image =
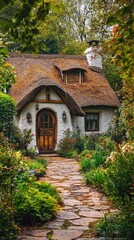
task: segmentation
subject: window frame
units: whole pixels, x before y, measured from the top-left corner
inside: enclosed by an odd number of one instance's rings
[[[65,71],[63,71],[63,82],[69,84],[76,84],[83,83],[84,77],[84,71],[81,69],[79,69],[75,68],[77,69],[72,69]],[[69,81],[69,76],[73,75],[72,76],[72,79],[74,80],[75,79],[75,75],[76,77],[78,73],[78,81],[74,81],[71,81],[71,77],[70,79]]]
[[[85,132],[93,132],[97,131],[98,133],[99,130],[99,126],[100,128],[99,123],[99,119],[100,115],[99,117],[99,112],[86,112],[85,115]],[[97,128],[95,129],[87,129],[87,115],[89,115],[92,114],[97,115]],[[88,120],[91,121],[91,119]],[[95,122],[95,119],[94,120]]]

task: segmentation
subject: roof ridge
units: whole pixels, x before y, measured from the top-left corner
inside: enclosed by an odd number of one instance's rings
[[[86,56],[82,55],[71,55],[55,54],[37,54],[21,53],[16,53],[10,52],[9,57],[19,57],[26,58],[41,59],[57,59],[61,58],[68,59],[78,59],[85,60],[86,58]]]

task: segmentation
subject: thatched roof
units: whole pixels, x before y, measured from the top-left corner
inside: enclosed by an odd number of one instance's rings
[[[74,62],[74,59],[66,59],[66,61],[63,61],[63,59],[59,59],[61,60],[56,60],[54,63],[55,66],[62,71],[66,71],[72,69],[79,69],[86,70],[84,63],[83,64],[81,60],[80,62],[80,59],[77,60],[76,58]]]
[[[21,110],[25,105],[33,99],[36,94],[40,91],[43,86],[52,86],[55,90],[65,102],[68,106],[73,114],[78,115],[83,115],[82,107],[93,106],[105,106],[118,107],[120,104],[118,99],[114,92],[111,88],[109,84],[101,72],[95,69],[90,69],[85,56],[81,56],[77,55],[74,56],[70,55],[43,55],[21,54],[17,54],[11,53],[8,62],[15,66],[15,69],[17,77],[16,83],[13,86],[10,91],[11,96],[14,98],[17,104],[17,110]],[[79,84],[68,84],[64,83],[61,79],[61,71],[63,71],[76,68],[84,70],[85,79],[83,83]]]

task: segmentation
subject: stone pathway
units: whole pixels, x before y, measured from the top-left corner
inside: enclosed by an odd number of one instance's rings
[[[105,196],[94,189],[85,185],[83,178],[79,170],[79,165],[77,161],[73,159],[68,159],[57,157],[50,157],[46,160],[48,161],[47,173],[43,179],[51,183],[56,186],[59,191],[61,196],[64,203],[63,209],[58,212],[56,219],[35,230],[26,232],[25,235],[20,236],[19,239],[28,240],[82,240],[86,240],[93,239],[91,240],[99,239],[92,234],[91,228],[94,224],[108,212],[113,210],[110,210],[110,204]]]

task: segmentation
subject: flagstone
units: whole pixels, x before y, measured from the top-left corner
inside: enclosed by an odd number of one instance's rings
[[[89,217],[94,218],[102,218],[103,217],[103,213],[99,211],[91,210],[92,211],[87,210],[89,211],[81,211],[79,212],[79,216],[86,217],[88,217],[91,218]]]
[[[31,236],[38,237],[46,237],[47,235],[50,231],[48,230],[33,230],[35,231],[31,231],[29,235]]]
[[[46,224],[47,227],[51,229],[51,228],[56,229],[54,228],[58,229],[56,228],[60,229],[60,228],[64,223],[64,221],[54,221],[52,222],[48,222],[50,223]]]
[[[57,240],[70,240],[75,239],[79,237],[83,234],[83,231],[81,230],[54,230],[53,233],[52,239]]]
[[[21,236],[21,237],[17,239],[22,240],[48,240],[48,238],[44,237],[39,237],[29,236],[23,235],[25,236]]]
[[[90,206],[90,208],[97,210],[106,210],[110,209],[110,206],[108,205],[93,205],[95,206]]]
[[[92,218],[82,218],[75,220],[71,220],[70,222],[74,225],[84,226],[88,226],[90,222],[91,223],[96,221],[99,219],[94,218],[90,217]]]
[[[72,191],[72,193],[89,193],[89,189],[80,189]]]
[[[59,211],[57,215],[57,218],[64,219],[68,219],[68,220],[72,219],[76,219],[80,217],[75,213],[68,211]]]
[[[64,206],[64,208],[63,206],[64,210],[69,210],[74,211],[74,210],[73,206]]]
[[[87,226],[80,226],[72,225],[74,226],[69,226],[68,229],[71,230],[81,230],[86,231],[84,230],[89,230],[89,227]]]
[[[72,206],[79,205],[83,204],[83,203],[77,200],[72,198],[71,200],[71,198],[69,199],[64,200],[64,204],[67,205]]]

